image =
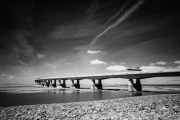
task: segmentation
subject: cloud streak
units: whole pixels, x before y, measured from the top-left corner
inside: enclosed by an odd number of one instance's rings
[[[106,33],[108,30],[113,28],[120,24],[120,23],[126,19],[136,10],[138,10],[136,9],[146,1],[144,0],[140,0],[135,4],[128,10],[115,22],[108,27],[101,33],[93,39],[93,41],[88,45],[90,46],[94,45],[99,39],[102,35]]]
[[[87,27],[87,22],[89,24],[90,21],[93,17],[99,6],[101,0],[94,0],[91,4],[87,11],[86,12],[84,18],[84,20],[82,28],[76,33],[75,37],[78,36],[79,36],[85,32],[85,30],[86,32],[85,27]]]
[[[112,17],[102,26],[108,25],[107,24],[114,19],[123,11],[126,6],[127,8],[127,6],[130,2],[132,0],[128,0],[120,10]]]
[[[152,66],[156,64],[155,63],[151,63],[148,65]]]
[[[28,57],[32,57],[33,56],[35,51],[33,47],[34,46],[32,46],[28,43],[27,36],[31,35],[30,34],[30,32],[24,29],[18,29],[20,30],[16,30],[14,33],[13,37],[17,42],[19,46],[18,46],[13,49],[18,49],[15,51],[18,58],[20,55],[21,54],[22,54]]]
[[[28,64],[24,63],[24,62],[16,60],[16,61],[22,65],[28,66]]]
[[[45,63],[45,66],[47,66],[51,68],[52,68],[53,72],[56,73],[56,68],[68,58],[70,56],[68,56],[66,57],[58,62],[58,63],[55,64]],[[65,65],[66,65],[66,64],[65,63]]]
[[[0,78],[1,77],[8,77],[9,80],[10,78],[10,80],[14,78],[15,78],[15,76],[6,74],[1,74]]]

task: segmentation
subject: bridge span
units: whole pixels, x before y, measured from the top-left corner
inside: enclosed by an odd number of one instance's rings
[[[101,89],[103,88],[102,84],[102,80],[112,78],[122,78],[127,79],[129,80],[128,85],[128,91],[142,91],[141,79],[156,77],[176,77],[180,76],[180,71],[175,71],[171,72],[160,72],[146,73],[133,73],[117,74],[113,74],[99,75],[75,76],[64,77],[52,78],[43,78],[37,79],[35,80],[35,84],[38,85],[50,87],[51,86],[55,87],[60,86],[64,88],[66,87],[66,80],[71,80],[74,88],[80,89],[80,80],[88,79],[92,80],[92,81],[94,85],[90,88],[95,89]],[[134,84],[133,79],[137,80],[136,81]],[[59,82],[59,83],[57,86],[57,82]]]

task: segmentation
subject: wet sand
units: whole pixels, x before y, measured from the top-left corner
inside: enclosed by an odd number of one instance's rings
[[[156,95],[146,96],[134,97],[114,99],[94,101],[82,102],[61,103],[55,104],[49,104],[22,106],[0,107],[0,118],[1,120],[12,119],[25,119],[46,120],[44,119],[53,120],[89,120],[89,119],[93,120],[97,119],[98,120],[149,120],[179,120],[180,118],[180,94],[166,94],[162,95]]]

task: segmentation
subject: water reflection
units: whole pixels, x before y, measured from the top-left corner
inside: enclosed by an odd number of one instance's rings
[[[158,94],[162,94],[162,92],[132,92],[124,91],[121,89],[110,89],[112,88],[100,90],[82,89],[69,89],[71,88],[65,89],[46,89],[42,88],[30,89],[24,88],[21,90],[31,91],[31,93],[20,92],[22,93],[14,92],[0,92],[1,99],[0,100],[0,106],[9,106],[24,105],[43,104],[62,103],[74,102],[89,101],[97,100],[110,99],[119,98],[136,96],[149,95]],[[36,90],[36,91],[40,91],[41,89],[41,94],[40,92],[32,93]],[[168,92],[166,91],[167,92],[163,92],[163,94]],[[172,91],[171,93],[176,93]],[[9,91],[12,89],[10,89],[8,88]]]
[[[93,99],[96,100],[102,100],[103,93],[102,90],[99,90],[92,92],[93,96]]]
[[[129,94],[129,96],[142,96],[142,92],[128,92]]]

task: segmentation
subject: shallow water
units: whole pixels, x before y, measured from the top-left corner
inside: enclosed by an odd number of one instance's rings
[[[141,92],[130,92],[119,90],[122,89],[126,89],[126,86],[119,86],[118,89],[114,86],[107,86],[103,87],[106,89],[99,91],[100,90],[83,89],[73,89],[69,88],[65,89],[57,88],[49,88],[37,87],[30,85],[20,85],[18,86],[4,86],[0,87],[0,106],[3,107],[11,106],[26,105],[42,104],[61,103],[76,102],[85,101],[100,100],[107,99],[120,98],[137,96],[148,95],[161,94],[176,93],[180,93],[179,91],[163,91],[160,89],[162,91]],[[148,87],[153,88],[152,86],[147,86],[143,88],[148,90]],[[156,88],[153,90],[156,90],[158,86],[153,87]]]

